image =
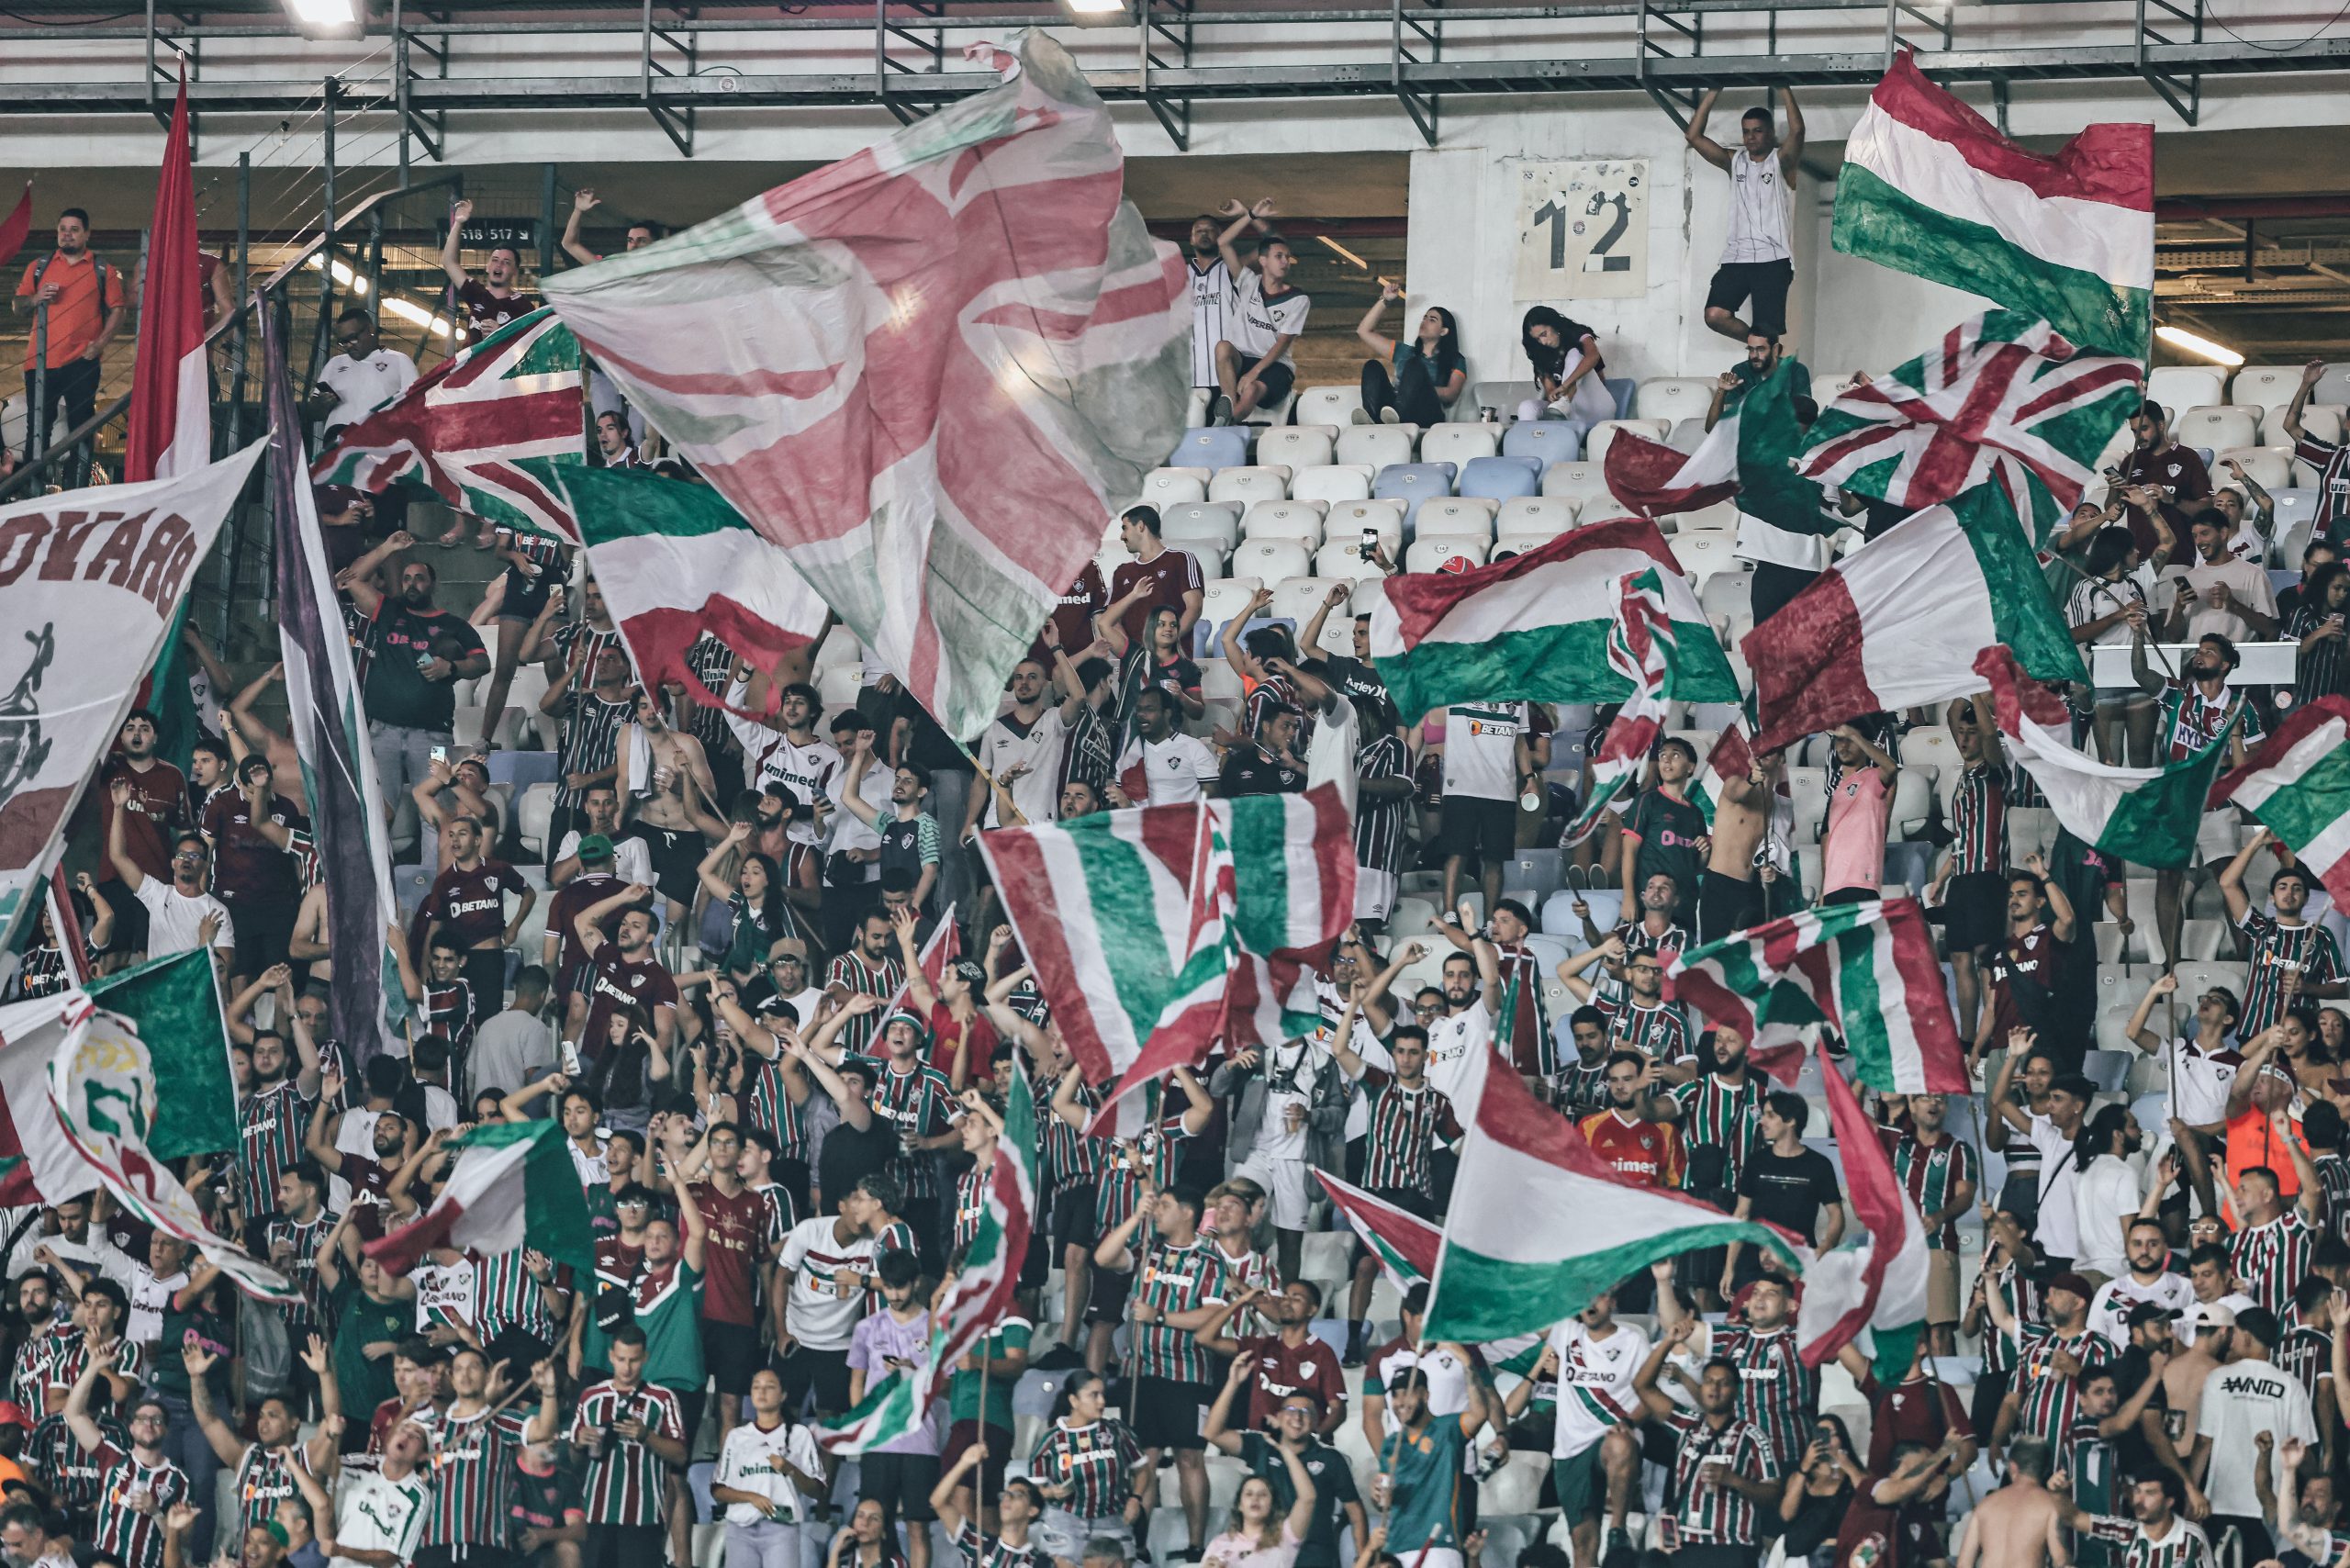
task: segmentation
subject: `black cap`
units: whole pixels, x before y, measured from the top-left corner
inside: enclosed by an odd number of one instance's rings
[[[2165,1307],[2154,1301],[2140,1301],[2132,1306],[2126,1316],[2126,1327],[2132,1328],[2147,1323],[2161,1321],[2165,1322],[2175,1321],[2182,1316],[2178,1311]]]

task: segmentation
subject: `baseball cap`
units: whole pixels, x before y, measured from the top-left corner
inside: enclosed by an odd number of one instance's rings
[[[30,1431],[35,1424],[21,1406],[14,1402],[0,1401],[0,1425],[13,1425]]]
[[[2126,1327],[2134,1327],[2143,1324],[2160,1321],[2175,1321],[2183,1316],[2178,1310],[2167,1308],[2154,1301],[2141,1301],[2132,1305],[2126,1316]]]
[[[593,834],[582,837],[577,846],[576,857],[583,861],[610,861],[615,857],[615,847],[610,836],[600,834]]]
[[[1451,575],[1464,574],[1473,569],[1474,564],[1466,556],[1455,554],[1447,558],[1436,568],[1439,574]]]
[[[2047,1282],[2047,1290],[2064,1290],[2076,1294],[2086,1303],[2094,1299],[2097,1289],[2080,1273],[2070,1271],[2054,1275]]]
[[[329,484],[313,487],[314,509],[321,518],[340,515],[363,498],[364,493],[356,487],[339,484]]]
[[[2236,1320],[2233,1310],[2221,1303],[2199,1304],[2188,1312],[2188,1322],[2198,1330],[2221,1327],[2234,1327]]]
[[[809,957],[805,941],[800,938],[788,936],[778,938],[770,944],[767,954],[769,961],[785,957],[794,957],[805,962]]]

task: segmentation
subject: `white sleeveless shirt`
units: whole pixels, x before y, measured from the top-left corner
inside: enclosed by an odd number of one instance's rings
[[[1727,239],[1721,259],[1724,264],[1765,263],[1792,258],[1788,231],[1788,195],[1781,166],[1779,149],[1774,148],[1759,160],[1751,157],[1741,146],[1733,151],[1730,168],[1731,199]]]

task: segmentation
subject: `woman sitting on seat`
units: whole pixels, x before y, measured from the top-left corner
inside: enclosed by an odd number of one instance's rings
[[[1401,286],[1392,280],[1381,279],[1381,297],[1366,312],[1357,327],[1358,339],[1381,357],[1363,364],[1361,385],[1363,407],[1351,416],[1357,424],[1409,422],[1425,427],[1445,421],[1448,408],[1461,395],[1467,381],[1453,314],[1444,308],[1431,306],[1423,313],[1415,340],[1406,342],[1389,338],[1375,330],[1388,305],[1401,297]]]
[[[1578,426],[1579,435],[1617,415],[1614,396],[1601,376],[1605,363],[1593,330],[1546,306],[1529,308],[1522,322],[1522,342],[1533,369],[1538,396],[1522,401],[1517,409],[1518,420],[1561,420]]]

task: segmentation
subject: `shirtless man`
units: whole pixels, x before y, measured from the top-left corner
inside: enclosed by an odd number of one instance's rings
[[[2029,1436],[2017,1440],[2009,1450],[2009,1482],[1985,1498],[1968,1519],[1955,1561],[1955,1568],[2040,1568],[2043,1563],[2068,1568],[2071,1559],[2064,1529],[2066,1504],[2046,1485],[2051,1473],[2051,1452],[2046,1441]]]
[[[706,848],[705,838],[723,837],[727,825],[713,808],[717,786],[699,739],[672,727],[662,707],[662,691],[644,689],[638,693],[634,722],[622,726],[618,741],[616,787],[621,820],[648,846],[655,881],[667,902],[670,921],[683,920],[699,887],[698,868]],[[650,777],[634,777],[634,769],[641,764],[640,750],[650,756]]]
[[[1713,942],[1764,919],[1763,899],[1754,857],[1766,832],[1785,755],[1776,751],[1751,756],[1747,776],[1725,779],[1720,800],[1717,803],[1707,865],[1702,877],[1695,919],[1699,943]]]
[[[2234,1333],[2232,1310],[2215,1304],[2189,1309],[2196,1334],[2191,1343],[2181,1342],[2163,1372],[2165,1407],[2162,1414],[2165,1431],[2177,1455],[2185,1456],[2191,1450],[2199,1417],[2200,1398],[2209,1374],[2230,1359]],[[2188,1495],[2188,1518],[2199,1520],[2209,1514],[2209,1504],[2197,1490]]]

